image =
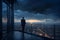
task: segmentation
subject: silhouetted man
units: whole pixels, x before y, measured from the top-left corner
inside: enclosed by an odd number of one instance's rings
[[[24,32],[26,22],[23,16],[21,20],[22,31]]]
[[[23,16],[21,20],[22,32],[22,40],[24,40],[24,31],[26,22]]]

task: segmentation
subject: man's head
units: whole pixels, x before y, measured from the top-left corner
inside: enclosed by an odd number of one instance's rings
[[[24,17],[21,18],[24,19]]]

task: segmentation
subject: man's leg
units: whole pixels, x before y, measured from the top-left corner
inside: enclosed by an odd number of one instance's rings
[[[22,27],[22,40],[24,40],[24,31],[25,27],[23,25]]]

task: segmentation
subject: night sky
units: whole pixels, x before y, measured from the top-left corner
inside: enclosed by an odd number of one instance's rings
[[[51,22],[49,23],[54,22],[60,23],[60,0],[17,0],[14,4],[14,16],[16,20],[20,20],[22,16],[23,17],[24,16],[26,20],[30,19],[39,20],[46,20],[47,18],[47,22]],[[7,11],[6,7],[7,7],[5,3],[2,3],[3,5],[2,4],[3,8],[3,18],[6,18],[6,9]]]

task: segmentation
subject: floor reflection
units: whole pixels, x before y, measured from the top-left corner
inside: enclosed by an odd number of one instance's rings
[[[31,35],[24,33],[24,38],[23,39],[26,40],[43,40],[43,38],[38,37]],[[22,40],[22,36],[22,32],[14,31],[14,40]]]

